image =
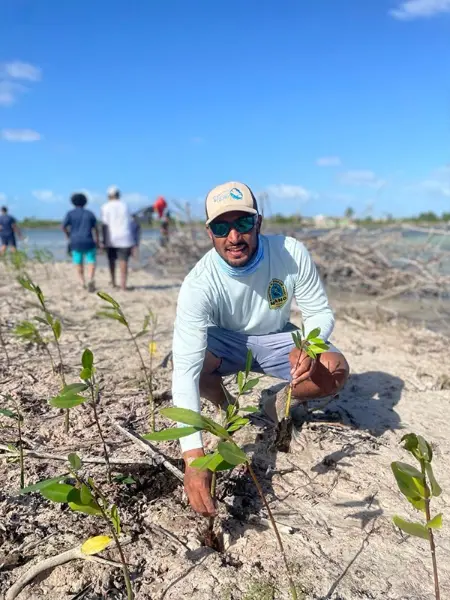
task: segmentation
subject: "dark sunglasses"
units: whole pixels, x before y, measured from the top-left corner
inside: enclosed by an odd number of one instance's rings
[[[248,216],[242,216],[235,220],[230,222],[224,221],[219,221],[215,220],[209,224],[209,228],[214,236],[220,238],[227,237],[232,229],[234,229],[239,233],[247,233],[251,231],[254,227],[256,222],[256,215],[252,215]]]

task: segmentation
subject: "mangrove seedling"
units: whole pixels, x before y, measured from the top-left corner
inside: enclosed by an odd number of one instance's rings
[[[231,470],[240,464],[245,465],[256,487],[257,491],[266,510],[273,528],[282,558],[286,568],[292,600],[298,600],[298,597],[283,543],[270,506],[252,466],[250,458],[246,454],[232,439],[232,434],[248,424],[248,419],[238,414],[240,410],[244,411],[248,409],[240,409],[236,404],[231,407],[227,416],[227,426],[225,427],[211,419],[189,409],[172,407],[161,410],[161,414],[183,425],[182,427],[171,428],[144,436],[148,439],[156,441],[179,439],[198,431],[207,431],[219,439],[217,447],[213,452],[192,461],[191,466],[203,470],[209,469],[213,474],[219,471]]]
[[[15,250],[17,251],[9,254],[9,262],[12,267],[15,271],[20,273],[24,271],[26,265],[29,259],[28,254],[23,250]]]
[[[300,331],[291,332],[292,338],[296,348],[300,351],[299,357],[297,361],[296,368],[298,367],[302,358],[305,354],[313,360],[316,360],[318,355],[328,350],[329,346],[319,337],[320,333],[320,328],[316,328],[306,335],[303,323]],[[292,384],[289,384],[287,388],[286,400],[283,417],[278,424],[275,443],[275,447],[279,450],[285,452],[289,451],[292,432],[292,418],[290,412],[291,408],[292,390]]]
[[[50,279],[50,272],[48,268],[48,264],[52,262],[54,258],[53,253],[46,249],[34,248],[33,253],[33,260],[40,265],[44,267],[47,279]]]
[[[440,593],[434,536],[434,530],[442,528],[442,513],[431,517],[431,499],[440,495],[442,491],[434,475],[431,463],[434,455],[431,446],[422,436],[410,433],[403,436],[401,440],[404,444],[404,448],[419,462],[420,469],[405,463],[396,461],[391,464],[392,470],[400,491],[412,505],[416,509],[422,512],[425,518],[425,523],[413,522],[404,519],[396,515],[393,519],[394,524],[401,530],[409,535],[428,540],[431,553],[436,600],[440,600]]]
[[[17,324],[14,329],[13,332],[18,338],[35,345],[39,348],[43,348],[46,352],[48,354],[52,369],[52,373],[56,373],[56,369],[53,358],[49,348],[49,339],[42,337],[42,336],[36,324],[30,321],[25,320]]]
[[[87,554],[94,554],[103,550],[114,540],[119,553],[126,587],[128,600],[134,599],[129,572],[120,540],[121,528],[121,522],[117,506],[109,502],[105,495],[93,478],[82,472],[83,466],[81,458],[75,452],[68,455],[69,473],[38,482],[20,490],[21,494],[37,491],[45,498],[56,503],[67,503],[73,511],[101,517],[109,529],[111,536],[96,536],[85,541],[81,550]],[[68,477],[71,482],[67,483]]]
[[[49,404],[54,407],[68,411],[73,408],[88,402],[88,398],[82,394],[86,391],[90,398],[96,425],[103,446],[107,471],[108,482],[111,483],[111,470],[108,450],[98,416],[97,407],[99,400],[99,387],[95,377],[94,356],[91,350],[85,349],[82,355],[81,362],[82,368],[79,374],[80,379],[84,382],[78,382],[67,385],[62,389],[59,395],[50,399]]]
[[[8,352],[6,345],[6,342],[3,333],[3,325],[1,319],[0,322],[0,344],[2,347],[3,351],[5,355],[6,361],[7,366],[10,366],[10,360]]]
[[[25,275],[18,278],[18,282],[26,289],[34,293],[39,303],[40,308],[44,316],[42,317],[35,317],[36,320],[41,323],[50,328],[56,345],[59,359],[59,366],[58,370],[61,380],[62,388],[65,388],[66,384],[61,348],[59,341],[62,331],[61,322],[51,314],[47,307],[44,295],[40,287],[33,283],[29,276]],[[67,434],[69,430],[69,412],[66,410],[65,419],[64,430]]]
[[[145,316],[142,330],[136,334],[133,334],[129,323],[118,302],[108,294],[104,292],[99,292],[96,294],[108,304],[102,311],[97,312],[98,316],[115,320],[125,326],[133,343],[141,364],[147,386],[150,409],[150,421],[152,431],[155,431],[155,411],[152,384],[152,373],[149,374],[141,351],[138,344],[137,339],[147,333],[149,326],[151,326],[152,342],[154,338],[154,331],[156,327],[156,318],[151,311]],[[153,354],[151,346],[150,354]]]
[[[81,361],[82,365],[82,369],[79,376],[86,384],[90,394],[92,408],[98,432],[102,442],[107,470],[108,482],[111,483],[111,468],[109,460],[109,454],[107,446],[99,420],[97,410],[97,405],[99,402],[100,396],[99,387],[95,377],[96,368],[94,366],[94,357],[93,352],[89,349],[85,349],[83,353]]]
[[[18,403],[14,401],[10,395],[6,395],[6,399],[10,402],[15,404],[16,412],[15,412],[7,408],[0,408],[0,416],[4,416],[15,423],[15,425],[2,425],[0,422],[0,429],[12,429],[17,431],[17,442],[8,444],[8,448],[12,451],[17,452],[19,456],[18,456],[20,471],[20,487],[23,488],[25,484],[24,454],[23,449],[22,431],[23,417],[18,407]]]

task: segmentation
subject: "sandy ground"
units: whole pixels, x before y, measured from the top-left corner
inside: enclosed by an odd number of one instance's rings
[[[301,445],[288,455],[268,450],[272,433],[255,424],[240,434],[240,440],[253,455],[253,463],[276,516],[295,575],[300,599],[350,599],[430,600],[434,597],[431,564],[426,542],[401,535],[391,524],[393,514],[420,519],[397,490],[390,469],[391,460],[408,459],[398,442],[407,431],[419,432],[432,442],[435,453],[435,473],[445,492],[435,502],[435,511],[448,514],[450,430],[449,420],[450,396],[444,376],[450,372],[447,341],[429,332],[399,325],[338,320],[333,339],[351,363],[351,378],[340,396],[303,426]],[[148,407],[138,360],[121,324],[96,318],[101,299],[79,288],[68,265],[57,265],[48,280],[43,270],[34,275],[48,298],[50,308],[63,322],[61,342],[68,381],[76,381],[82,350],[88,346],[94,351],[103,386],[101,416],[112,458],[127,459],[130,464],[114,466],[115,473],[131,474],[136,483],[107,485],[103,465],[91,465],[88,470],[118,504],[124,531],[134,541],[126,549],[137,600],[170,600],[264,600],[289,598],[284,567],[265,513],[245,472],[222,475],[219,486],[220,517],[228,549],[223,555],[201,545],[201,532],[206,524],[187,507],[180,483],[162,467],[148,466],[146,455],[109,425],[108,415],[140,433],[148,432]],[[62,433],[63,416],[46,402],[59,388],[45,353],[14,338],[11,332],[16,323],[37,314],[31,294],[22,290],[4,271],[0,277],[0,316],[12,366],[0,355],[0,403],[5,407],[7,392],[17,399],[25,416],[24,433],[27,448],[56,455],[77,451],[82,457],[102,457],[102,450],[89,407],[72,409],[70,435]],[[0,459],[0,588],[2,595],[32,565],[106,530],[95,517],[73,513],[65,505],[54,505],[37,494],[18,496],[19,465]],[[22,591],[18,599],[125,599],[121,569],[77,560],[42,574]],[[158,365],[169,351],[179,282],[158,279],[137,270],[130,277],[133,292],[112,292],[105,271],[98,274],[98,287],[115,295],[137,332],[149,307],[158,317],[157,339]],[[447,523],[436,538],[443,598],[450,598],[450,545]],[[66,471],[63,461],[26,459],[27,484]],[[154,378],[161,406],[170,405],[170,367],[157,367]],[[264,376],[247,401],[258,406],[262,393],[278,383]],[[165,443],[159,447],[180,466],[177,443]],[[4,429],[0,434],[1,445],[15,437]],[[142,337],[139,344],[148,358],[148,338]],[[115,549],[102,555],[117,559]],[[158,415],[157,427],[168,424]]]

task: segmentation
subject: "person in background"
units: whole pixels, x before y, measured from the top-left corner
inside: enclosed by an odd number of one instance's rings
[[[128,263],[135,244],[132,231],[132,220],[126,203],[121,200],[120,190],[117,187],[113,186],[108,189],[108,202],[103,205],[101,209],[101,215],[103,234],[103,242],[106,249],[111,277],[111,284],[116,288],[116,262],[119,261],[120,283],[121,290],[127,290]]]
[[[85,208],[87,201],[87,197],[81,193],[76,193],[71,196],[71,202],[75,208],[67,213],[62,226],[64,232],[69,241],[70,251],[73,263],[76,267],[78,277],[84,288],[86,286],[84,268],[84,264],[86,261],[88,274],[88,283],[87,287],[90,292],[95,291],[95,285],[96,253],[99,246],[99,237],[96,218],[94,214]]]
[[[133,257],[137,260],[139,260],[139,247],[141,236],[141,227],[139,219],[137,214],[132,215],[131,228],[133,240],[134,244],[132,254],[133,252]]]
[[[22,235],[15,218],[8,214],[8,210],[6,206],[3,206],[0,211],[0,240],[1,244],[0,249],[0,254],[4,254],[9,246],[11,252],[16,252],[16,233],[20,239],[22,239]]]
[[[169,240],[170,213],[167,207],[167,203],[163,196],[158,197],[153,206],[154,211],[157,213],[160,220],[160,245],[164,247],[168,244]]]

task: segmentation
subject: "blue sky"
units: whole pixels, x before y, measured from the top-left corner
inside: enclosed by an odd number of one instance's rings
[[[81,0],[1,0],[0,5],[0,196],[17,216],[61,217],[67,208],[70,192],[87,189],[96,213],[109,185],[118,184],[133,209],[147,204],[161,194],[170,199],[189,201],[197,214],[201,214],[203,198],[210,187],[227,180],[245,180],[257,193],[268,191],[271,212],[339,215],[350,205],[361,215],[370,210],[375,214],[409,215],[425,210],[450,211],[450,0],[230,0],[226,1]]]

